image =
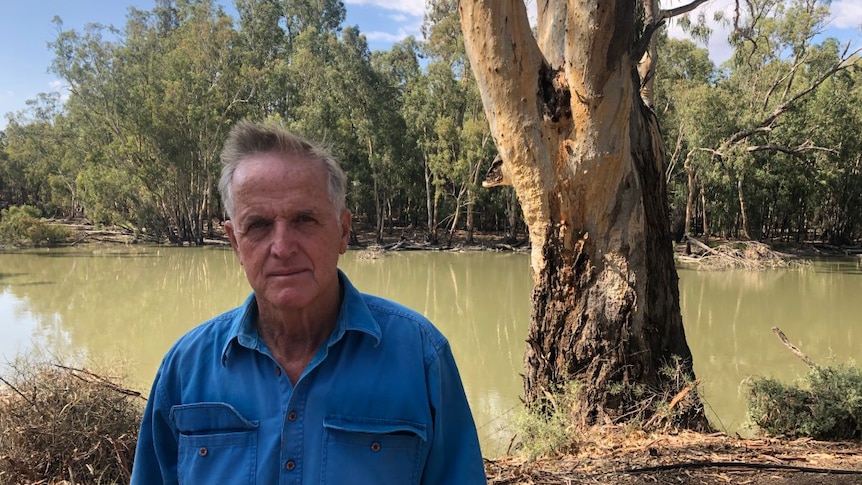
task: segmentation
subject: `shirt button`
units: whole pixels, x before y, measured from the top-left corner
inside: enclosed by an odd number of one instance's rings
[[[291,411],[288,415],[288,420],[292,422],[296,420],[297,418],[297,413],[293,411]]]
[[[203,457],[207,455],[208,451],[209,450],[205,447],[201,447],[198,452],[199,456]]]
[[[381,447],[380,443],[376,442],[373,442],[371,445],[371,450],[374,452],[379,452],[381,448]]]
[[[292,471],[295,469],[296,465],[294,461],[292,460],[290,460],[286,462],[285,466],[286,470],[291,471]]]

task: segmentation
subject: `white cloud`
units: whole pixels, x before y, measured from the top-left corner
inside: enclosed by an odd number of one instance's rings
[[[410,20],[411,19],[407,16],[403,14],[392,14],[387,17],[395,22],[406,22]]]
[[[836,0],[831,5],[831,22],[834,27],[841,29],[847,28],[852,29],[859,28],[862,24],[862,3],[857,0]]]
[[[411,34],[406,34],[403,29],[399,29],[399,33],[393,33],[380,31],[366,32],[364,34],[367,40],[371,42],[376,41],[391,43],[399,42]]]
[[[707,47],[710,53],[710,58],[717,64],[724,62],[732,55],[732,50],[727,41],[732,27],[726,25],[722,25],[714,20],[714,12],[723,11],[726,18],[732,19],[734,11],[734,0],[714,0],[706,3],[689,14],[693,20],[703,10],[708,25],[712,30]],[[826,33],[832,36],[836,35],[841,39],[848,40],[852,37],[859,38],[859,32],[852,36],[848,31],[840,32],[841,29],[858,29],[862,24],[862,2],[858,0],[834,0],[831,5],[831,16],[827,27],[840,30],[839,32],[833,31]],[[672,19],[668,24],[668,34],[675,38],[689,38],[676,24]],[[662,3],[662,7],[667,9],[682,5],[690,2],[690,0],[671,0]]]
[[[714,20],[715,12],[724,12],[726,18],[732,18],[734,7],[734,0],[714,0],[700,6],[688,14],[693,21],[702,13],[712,32],[709,38],[707,47],[711,59],[717,66],[731,57],[732,49],[727,41],[732,27],[720,23]],[[674,18],[667,22],[668,36],[680,39],[691,39],[679,26]],[[662,8],[669,9],[685,4],[690,3],[690,0],[672,0],[667,2],[662,2]]]
[[[414,16],[424,16],[425,10],[425,0],[346,0],[345,3],[348,4],[376,6],[384,9],[407,13]]]
[[[60,80],[53,80],[48,84],[51,89],[51,91],[60,93],[60,98],[61,102],[65,103],[69,99],[70,93],[69,87],[64,81]]]

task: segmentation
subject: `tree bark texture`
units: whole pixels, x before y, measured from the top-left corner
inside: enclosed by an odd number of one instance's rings
[[[580,418],[585,425],[613,421],[627,414],[636,404],[623,394],[611,392],[622,383],[661,387],[663,376],[658,370],[676,356],[683,361],[683,370],[693,378],[690,353],[683,330],[665,194],[664,153],[654,113],[642,102],[635,50],[635,0],[602,0],[538,1],[538,38],[533,36],[522,0],[461,0],[460,9],[465,43],[497,147],[521,204],[532,244],[531,267],[535,285],[525,362],[525,398],[530,404],[574,379],[582,384]],[[699,425],[705,423],[701,407],[690,418]]]

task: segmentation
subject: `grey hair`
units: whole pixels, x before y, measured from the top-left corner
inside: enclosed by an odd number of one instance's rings
[[[336,207],[337,217],[346,207],[346,176],[336,160],[325,150],[302,137],[272,123],[256,123],[243,119],[231,129],[221,154],[222,169],[219,184],[219,190],[224,208],[229,218],[233,219],[235,206],[232,191],[233,176],[239,165],[250,156],[258,154],[275,153],[285,156],[292,156],[322,163],[327,172],[329,198]]]

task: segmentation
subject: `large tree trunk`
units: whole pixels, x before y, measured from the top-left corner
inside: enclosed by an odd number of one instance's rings
[[[637,407],[632,394],[612,390],[640,385],[660,389],[667,379],[658,371],[678,356],[684,373],[693,375],[691,357],[683,331],[665,195],[664,154],[654,114],[641,101],[637,68],[634,0],[575,0],[567,2],[539,2],[538,44],[532,34],[523,2],[511,0],[462,0],[460,5],[465,42],[497,146],[521,203],[532,243],[531,266],[535,285],[525,364],[525,398],[532,403],[574,379],[581,383],[579,417],[584,425],[619,419]],[[695,405],[685,424],[705,425],[702,407]]]

